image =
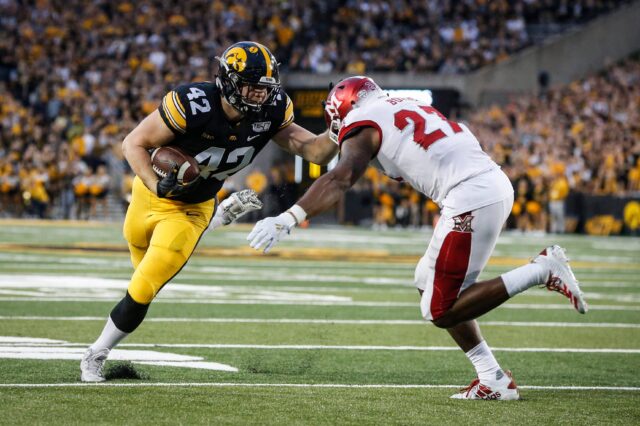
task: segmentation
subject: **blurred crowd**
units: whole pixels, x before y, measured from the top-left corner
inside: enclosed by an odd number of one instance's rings
[[[557,89],[544,91],[538,97],[518,98],[504,106],[481,110],[472,115],[469,121],[472,129],[495,160],[500,163],[513,182],[516,193],[516,201],[513,212],[519,228],[527,230],[555,230],[553,224],[554,212],[571,191],[600,195],[629,195],[640,196],[640,61],[628,59],[625,63],[610,67],[604,72]]]
[[[293,7],[292,13],[275,20],[274,28],[290,35],[295,42],[277,37],[274,42],[292,69],[318,73],[339,72],[362,74],[373,71],[395,71],[420,72],[425,71],[449,74],[465,73],[487,64],[503,60],[515,52],[551,34],[585,22],[599,14],[609,12],[625,1],[579,0],[575,1],[529,0],[469,0],[465,1],[417,0],[390,1],[378,0],[365,1],[348,0],[328,2],[327,13],[318,13],[315,8],[306,9],[306,14],[298,15]],[[286,2],[292,6],[297,2]],[[303,16],[302,21],[296,16]]]
[[[496,0],[398,0],[193,0],[178,2],[143,0],[139,1],[81,0],[0,0],[0,49],[4,63],[22,73],[34,73],[38,82],[52,72],[83,87],[83,79],[95,82],[130,80],[153,85],[151,93],[138,89],[136,102],[140,103],[157,97],[158,83],[212,76],[211,59],[230,44],[243,39],[260,40],[274,52],[286,71],[293,70],[321,73],[336,71],[361,74],[373,71],[427,71],[445,73],[462,73],[501,59],[547,35],[587,21],[631,0]],[[121,94],[127,87],[119,87],[117,91]]]
[[[538,1],[427,1],[247,0],[243,1],[193,0],[183,2],[83,0],[0,1],[0,215],[17,217],[104,218],[126,206],[132,177],[119,148],[124,136],[147,114],[154,110],[165,91],[184,81],[211,79],[217,68],[211,58],[232,43],[242,39],[260,40],[275,52],[284,71],[363,73],[382,70],[460,73],[496,61],[531,43],[540,28],[561,28],[586,21],[625,2],[620,0]],[[608,193],[636,190],[638,170],[632,160],[637,118],[638,62],[614,68],[605,76],[594,77],[538,98],[517,100],[504,107],[480,111],[470,118],[470,125],[497,160],[504,164],[519,191],[521,215],[540,229],[546,219],[528,215],[535,201],[545,213],[552,181],[550,176],[564,176],[569,189]],[[371,221],[378,226],[429,224],[437,214],[437,206],[371,170],[355,188],[363,205],[371,205]],[[254,176],[276,202],[299,192],[293,183],[291,167],[279,165],[261,177]],[[340,218],[347,223],[360,220],[345,212]]]

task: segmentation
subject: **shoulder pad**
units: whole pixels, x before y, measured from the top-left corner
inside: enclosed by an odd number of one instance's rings
[[[206,123],[213,114],[215,90],[215,86],[213,83],[204,82],[200,83],[192,83],[179,86],[169,92],[165,95],[159,108],[160,113],[164,121],[173,132],[180,134],[186,133],[188,130],[199,127]]]

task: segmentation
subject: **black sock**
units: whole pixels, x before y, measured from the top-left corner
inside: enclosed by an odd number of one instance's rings
[[[133,332],[141,323],[145,317],[149,306],[149,304],[142,304],[138,303],[132,299],[128,292],[127,292],[125,296],[112,310],[110,316],[113,322],[118,329],[124,332],[129,333]]]

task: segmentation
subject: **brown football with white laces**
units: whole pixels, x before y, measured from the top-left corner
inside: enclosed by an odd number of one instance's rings
[[[181,184],[186,184],[196,179],[200,173],[198,162],[191,156],[176,146],[165,146],[154,149],[151,156],[152,167],[155,173],[162,178],[167,176],[175,166],[177,169],[177,181]]]

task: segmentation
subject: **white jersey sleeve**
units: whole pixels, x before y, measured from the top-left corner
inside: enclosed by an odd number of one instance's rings
[[[388,176],[397,180],[405,181],[440,205],[451,189],[460,183],[472,177],[500,167],[482,150],[476,138],[465,125],[448,120],[432,106],[410,98],[379,98],[365,103],[361,106],[352,110],[345,118],[339,134],[339,144],[348,143],[349,134],[360,127],[372,127],[378,131],[381,141],[380,149],[371,163]]]

